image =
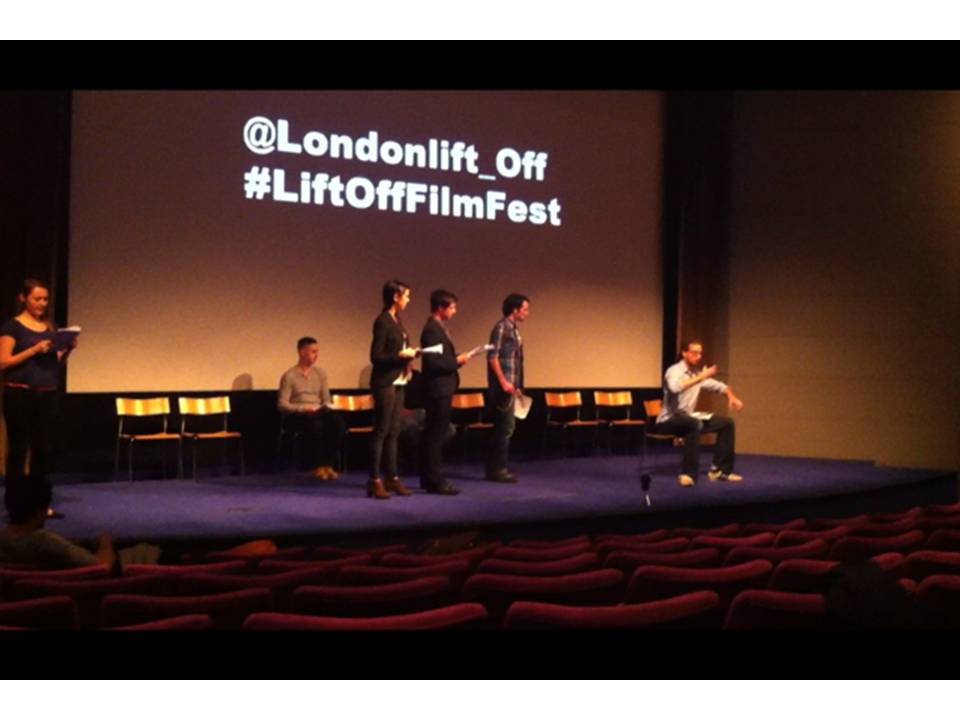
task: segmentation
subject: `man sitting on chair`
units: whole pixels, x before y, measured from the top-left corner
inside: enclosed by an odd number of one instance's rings
[[[738,482],[744,478],[734,472],[735,450],[735,424],[730,417],[696,411],[697,403],[702,389],[727,396],[729,408],[740,412],[744,405],[728,385],[713,378],[717,371],[717,365],[701,368],[703,350],[701,341],[684,341],[681,346],[681,360],[668,368],[664,376],[664,394],[661,412],[650,432],[669,434],[681,437],[684,445],[682,471],[678,478],[679,485],[686,487],[694,486],[698,475],[700,438],[702,433],[717,433],[713,462],[708,474],[708,479]]]
[[[277,409],[284,415],[287,428],[302,432],[310,438],[312,464],[314,477],[324,480],[334,480],[339,476],[333,467],[338,464],[341,446],[346,430],[346,424],[340,416],[330,410],[331,398],[326,373],[315,365],[319,352],[318,341],[311,337],[302,337],[297,344],[299,363],[282,374],[278,395]]]

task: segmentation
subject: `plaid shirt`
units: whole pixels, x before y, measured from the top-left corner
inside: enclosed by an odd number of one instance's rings
[[[517,323],[504,316],[493,328],[489,341],[494,347],[488,354],[488,359],[495,357],[499,359],[500,366],[507,381],[518,388],[523,388],[523,344]],[[488,364],[488,387],[500,389],[499,380]]]

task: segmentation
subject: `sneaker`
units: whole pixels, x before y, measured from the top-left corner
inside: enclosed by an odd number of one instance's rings
[[[716,480],[730,482],[739,482],[743,480],[742,476],[733,472],[727,473],[717,470],[711,470],[708,474],[709,479],[712,481]]]
[[[692,487],[696,484],[694,478],[689,475],[685,474],[678,475],[678,482],[680,486],[687,487]]]
[[[331,466],[319,466],[312,471],[313,478],[326,481],[335,480],[338,476]]]

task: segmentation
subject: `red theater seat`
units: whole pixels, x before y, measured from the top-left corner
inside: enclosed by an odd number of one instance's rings
[[[518,539],[509,543],[509,547],[517,547],[539,549],[545,549],[574,546],[578,548],[585,547],[589,548],[591,544],[589,536],[585,535],[577,536],[554,540],[544,540]]]
[[[941,516],[960,515],[960,502],[956,503],[936,505],[928,505],[921,508],[921,514],[924,516]]]
[[[464,585],[462,595],[463,601],[479,601],[486,606],[492,617],[500,619],[513,601],[525,600],[570,605],[612,605],[622,600],[624,576],[619,570],[602,569],[572,575],[553,577],[534,577],[479,573],[470,577]]]
[[[146,631],[163,630],[186,631],[197,631],[214,629],[214,625],[210,616],[206,614],[191,614],[139,624],[112,628],[113,630],[126,631]]]
[[[681,527],[671,530],[671,537],[681,537],[692,538],[699,535],[708,535],[716,537],[730,537],[740,535],[742,530],[740,523],[732,523],[721,526],[712,528]]]
[[[70,597],[60,595],[12,602],[0,603],[0,625],[24,629],[36,629],[59,630],[75,629],[79,627],[79,618],[77,606]]]
[[[960,576],[952,575],[932,575],[920,582],[913,595],[914,604],[920,621],[924,627],[935,628],[960,629]]]
[[[214,563],[196,564],[159,565],[155,564],[130,564],[124,567],[124,575],[130,577],[148,575],[181,575],[189,573],[243,573],[247,568],[247,563],[241,560],[235,560]]]
[[[329,567],[324,565],[318,568],[314,566],[303,569],[263,575],[242,575],[192,574],[179,577],[177,583],[180,594],[189,595],[215,594],[254,588],[264,588],[271,592],[275,601],[275,608],[285,610],[289,605],[291,595],[296,588],[305,585],[332,582],[340,571],[338,567]]]
[[[917,528],[917,521],[913,516],[907,517],[891,522],[886,522],[880,523],[872,522],[852,528],[849,537],[888,537],[901,535]]]
[[[899,576],[921,581],[931,575],[960,575],[960,552],[954,551],[920,550],[909,554],[898,569]]]
[[[463,560],[474,566],[481,560],[492,554],[500,544],[492,544],[484,546],[452,553],[424,555],[401,553],[392,553],[384,555],[380,561],[383,566],[392,567],[419,567],[434,564],[440,564]]]
[[[589,552],[558,560],[540,561],[515,561],[491,558],[481,561],[477,572],[486,573],[537,576],[550,576],[567,575],[594,570],[600,568],[600,560],[596,553]]]
[[[633,629],[656,628],[698,628],[715,627],[719,601],[717,593],[709,591],[701,591],[661,600],[639,604],[593,607],[579,607],[524,601],[514,602],[507,611],[504,623],[505,629]]]
[[[830,573],[840,564],[836,561],[805,559],[787,559],[780,562],[775,569],[769,583],[769,589],[788,592],[803,593],[819,593],[824,591],[828,585]]]
[[[868,524],[869,518],[865,513],[860,515],[840,518],[815,518],[811,519],[809,525],[812,530],[824,529],[831,529],[837,527],[843,527],[852,528],[858,526]]]
[[[622,570],[629,577],[637,567],[645,565],[657,565],[675,567],[718,567],[722,561],[720,551],[715,548],[700,548],[700,549],[674,553],[650,553],[621,550],[613,551],[606,556],[602,566]]]
[[[937,529],[932,532],[925,543],[925,549],[951,551],[960,551],[960,529]]]
[[[362,617],[383,616],[424,611],[453,604],[456,600],[449,577],[431,576],[391,584],[344,587],[335,586],[325,587],[307,586],[299,588],[292,594],[291,611],[296,614],[334,616],[339,617]]]
[[[755,589],[742,591],[733,599],[723,626],[724,630],[766,630],[773,629],[804,630],[823,628],[826,622],[826,600],[822,594],[805,594]]]
[[[829,559],[850,562],[868,559],[875,555],[890,552],[908,553],[923,547],[925,537],[923,532],[919,530],[914,530],[903,534],[886,537],[846,537],[838,539],[831,547]]]
[[[670,535],[670,531],[666,529],[660,529],[652,531],[638,534],[601,534],[595,537],[595,543],[600,543],[609,540],[620,540],[637,543],[652,542],[669,539]]]
[[[105,596],[115,593],[142,594],[167,594],[171,588],[171,579],[163,576],[140,576],[138,577],[93,579],[72,581],[34,580],[26,579],[17,581],[14,586],[14,595],[22,599],[58,595],[70,596],[76,604],[79,611],[79,622],[82,629],[95,628],[98,622],[101,602]]]
[[[692,538],[690,543],[691,550],[698,547],[715,547],[723,553],[733,548],[746,547],[771,547],[775,538],[774,534],[769,531],[748,536],[728,537],[723,536],[699,535]]]
[[[378,585],[395,583],[423,577],[438,576],[449,578],[454,587],[460,587],[471,571],[471,562],[466,560],[460,560],[451,562],[414,567],[351,566],[346,567],[341,570],[338,579],[340,585]]]
[[[673,553],[688,550],[690,545],[690,540],[685,537],[677,537],[663,540],[647,542],[637,542],[629,540],[622,540],[612,539],[599,542],[596,547],[596,551],[602,556],[615,551],[622,550],[634,552],[657,553]]]
[[[646,602],[670,597],[697,590],[712,590],[720,595],[721,607],[725,610],[735,595],[744,589],[765,588],[773,569],[772,563],[765,560],[757,560],[734,566],[719,568],[681,568],[658,566],[646,566],[637,568],[630,580],[627,593],[627,602]]]
[[[797,518],[792,520],[780,523],[750,522],[743,525],[742,530],[743,534],[748,535],[764,532],[772,532],[776,534],[785,530],[801,530],[806,528],[808,524],[806,518]]]
[[[786,530],[778,533],[774,542],[774,547],[779,547],[804,544],[812,540],[821,539],[829,544],[835,540],[848,535],[850,531],[850,527],[839,526],[825,530]]]
[[[724,565],[733,565],[755,559],[764,559],[776,564],[787,559],[799,558],[826,559],[829,549],[828,544],[819,538],[803,544],[780,547],[736,547],[731,549],[724,560]]]
[[[504,546],[499,547],[493,552],[492,557],[506,560],[523,561],[545,561],[562,559],[588,552],[593,549],[589,542],[578,545],[570,545],[547,548],[539,548]]]
[[[358,630],[386,631],[393,630],[431,630],[482,626],[487,619],[487,612],[483,606],[475,603],[464,603],[418,613],[372,618],[335,618],[276,613],[260,613],[251,615],[243,625],[243,630],[320,630],[335,631]]]
[[[265,575],[297,571],[328,571],[332,577],[336,576],[342,568],[350,566],[363,566],[374,562],[373,557],[367,553],[360,555],[354,555],[337,559],[319,560],[303,560],[265,559],[260,562],[257,568],[258,574]]]
[[[0,568],[0,599],[12,597],[12,589],[15,582],[22,579],[44,580],[56,580],[69,581],[110,577],[110,569],[103,565],[93,565],[84,567],[54,570],[39,568],[26,568],[4,567]]]
[[[120,627],[140,624],[187,615],[201,614],[209,616],[215,628],[230,629],[239,628],[244,619],[252,613],[270,611],[275,607],[269,589],[255,588],[224,593],[198,596],[182,596],[174,597],[118,594],[105,597],[101,609],[101,627]]]

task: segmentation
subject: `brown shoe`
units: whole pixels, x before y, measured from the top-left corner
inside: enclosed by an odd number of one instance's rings
[[[368,498],[385,499],[389,499],[390,495],[385,488],[383,481],[379,478],[369,479],[366,486],[366,493]]]
[[[405,487],[405,486],[398,477],[394,477],[384,482],[384,485],[387,490],[401,496],[409,496],[413,494],[412,491]]]

